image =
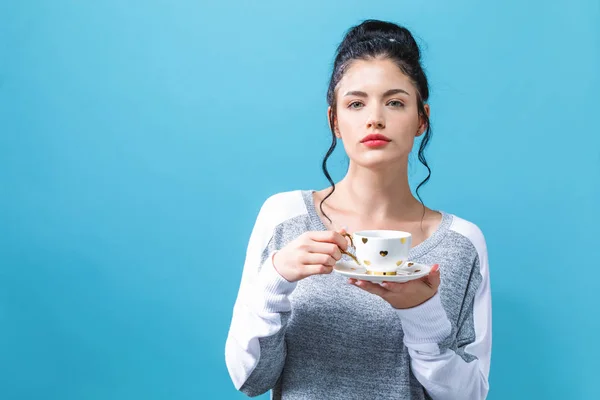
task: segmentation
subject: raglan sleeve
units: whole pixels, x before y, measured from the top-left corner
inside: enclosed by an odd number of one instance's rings
[[[448,318],[439,292],[422,305],[406,310],[398,310],[404,333],[404,343],[411,357],[411,370],[433,400],[454,400],[463,399],[478,400],[486,398],[489,390],[488,378],[490,369],[492,329],[491,297],[487,250],[483,236],[479,230],[473,241],[478,254],[474,259],[471,271],[471,278],[467,287],[458,326],[453,326]]]
[[[289,297],[297,285],[284,279],[275,269],[272,262],[272,256],[277,249],[272,247],[274,230],[279,223],[276,210],[277,198],[271,197],[262,205],[251,233],[246,252],[241,281],[233,309],[232,317],[225,347],[225,358],[228,371],[235,387],[249,396],[254,397],[266,392],[275,386],[281,374],[286,359],[285,331],[291,308]]]

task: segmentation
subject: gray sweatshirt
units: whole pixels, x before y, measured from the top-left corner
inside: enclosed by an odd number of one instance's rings
[[[347,283],[347,278],[337,274],[317,275],[292,283],[281,277],[272,265],[272,254],[306,231],[327,230],[316,211],[311,190],[278,193],[267,199],[261,208],[250,237],[240,286],[225,347],[226,364],[235,387],[250,396],[256,396],[271,390],[271,399],[461,399],[478,400],[487,397],[491,350],[491,300],[487,251],[484,237],[477,225],[443,211],[441,224],[432,236],[410,250],[409,260],[421,263],[440,265],[441,283],[437,294],[425,303],[410,309],[396,310],[382,299]]]

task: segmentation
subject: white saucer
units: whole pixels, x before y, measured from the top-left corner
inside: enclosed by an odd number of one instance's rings
[[[365,268],[352,261],[341,260],[335,265],[333,270],[334,272],[349,278],[374,282],[397,282],[401,283],[421,278],[429,274],[433,266],[429,265],[412,262],[408,262],[406,267],[401,267],[397,269],[397,275],[388,275],[384,276],[374,275],[368,275]]]

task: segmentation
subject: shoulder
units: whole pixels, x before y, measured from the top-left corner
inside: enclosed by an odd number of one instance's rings
[[[479,226],[472,222],[460,217],[456,215],[452,215],[452,221],[449,228],[450,230],[459,234],[463,236],[473,243],[475,247],[481,246],[485,246],[485,238],[483,233]]]
[[[451,213],[452,219],[449,230],[459,235],[469,242],[475,249],[480,260],[487,259],[487,246],[484,234],[478,225],[472,222]]]
[[[311,195],[311,191],[297,190],[292,191],[278,192],[267,197],[261,206],[258,219],[263,224],[273,227],[285,221],[308,213],[305,198],[306,196]]]

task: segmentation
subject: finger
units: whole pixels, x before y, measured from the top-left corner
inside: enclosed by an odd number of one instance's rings
[[[440,279],[439,265],[437,264],[432,267],[432,268],[429,274],[421,279],[424,283],[426,283],[429,287],[436,288],[439,286],[441,278]]]
[[[337,260],[328,254],[318,253],[306,253],[302,258],[302,263],[306,265],[319,265],[334,266]]]
[[[406,289],[408,282],[407,283],[387,282],[383,282],[382,285],[384,288],[391,292],[398,293],[403,291]]]
[[[382,285],[372,283],[367,281],[359,280],[354,285],[368,292],[379,296],[383,298],[387,295],[388,291],[388,290],[381,286]]]
[[[333,243],[339,246],[342,250],[346,250],[348,246],[346,240],[340,233],[333,231],[317,231],[309,233],[309,238],[314,241],[321,242]]]
[[[432,270],[428,276],[430,285],[431,283],[431,287],[435,288],[439,287],[441,280],[439,268],[434,270]]]
[[[317,242],[313,242],[312,244],[308,246],[308,251],[312,253],[317,253],[326,254],[332,256],[336,260],[340,260],[342,256],[340,249],[336,244],[328,243]]]
[[[304,277],[314,275],[324,274],[328,274],[332,272],[333,271],[333,267],[326,265],[305,265],[303,268],[303,273]]]

